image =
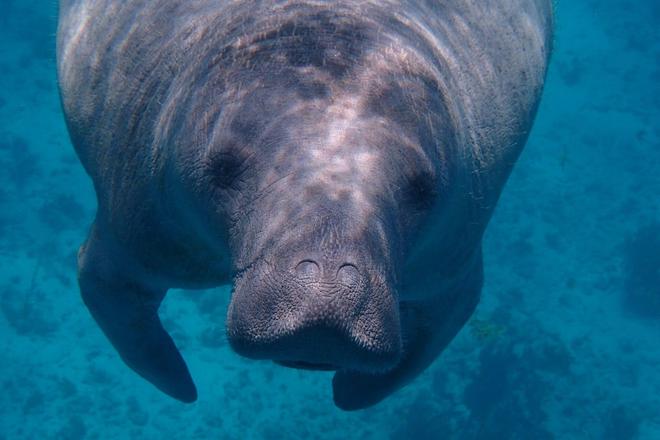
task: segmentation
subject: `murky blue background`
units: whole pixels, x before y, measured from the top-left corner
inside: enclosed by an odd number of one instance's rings
[[[556,10],[556,44],[545,93],[532,136],[506,188],[485,238],[486,282],[482,302],[475,315],[446,352],[419,380],[382,404],[360,413],[342,413],[331,404],[330,374],[302,372],[241,359],[230,351],[223,336],[228,287],[205,292],[171,292],[162,308],[162,317],[185,355],[201,395],[195,405],[181,405],[158,392],[123,365],[82,304],[75,280],[75,256],[96,208],[90,182],[79,165],[66,134],[58,100],[54,56],[56,2],[2,0],[0,16],[0,439],[228,438],[251,439],[660,439],[660,1],[559,0]]]

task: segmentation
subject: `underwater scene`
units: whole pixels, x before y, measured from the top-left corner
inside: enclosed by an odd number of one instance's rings
[[[545,439],[660,440],[660,3],[656,0],[560,0],[556,2],[553,51],[541,103],[529,139],[506,184],[483,239],[484,285],[476,311],[438,359],[411,383],[374,406],[358,411],[342,411],[333,404],[332,372],[299,370],[241,357],[230,349],[225,330],[231,285],[205,290],[171,290],[159,309],[161,320],[186,360],[200,396],[190,405],[168,397],[127,367],[92,318],[79,293],[75,258],[95,216],[96,200],[91,180],[79,162],[67,132],[58,90],[55,49],[58,7],[55,1],[2,0],[0,24],[0,439],[339,439],[436,440]]]

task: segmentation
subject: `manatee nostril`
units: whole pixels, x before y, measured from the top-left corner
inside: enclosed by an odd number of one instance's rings
[[[305,278],[314,278],[318,276],[320,269],[318,265],[315,261],[311,260],[303,260],[296,265],[295,270],[298,276]]]
[[[360,275],[358,270],[356,266],[350,263],[345,263],[339,267],[337,274],[337,280],[342,283],[351,285],[357,283],[359,279]]]

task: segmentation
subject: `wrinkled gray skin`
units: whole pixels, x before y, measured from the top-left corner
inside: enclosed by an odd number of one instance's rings
[[[436,358],[474,311],[482,284],[481,237],[501,190],[529,132],[542,87],[551,44],[551,6],[549,0],[272,1],[70,0],[61,3],[58,37],[58,69],[63,105],[73,144],[96,189],[99,213],[79,254],[79,282],[85,304],[125,362],[162,391],[187,403],[196,399],[196,390],[182,357],[158,319],[158,308],[168,288],[208,288],[233,281],[234,288],[226,320],[230,346],[239,354],[299,368],[337,370],[333,382],[335,404],[346,410],[370,406],[412,380]]]

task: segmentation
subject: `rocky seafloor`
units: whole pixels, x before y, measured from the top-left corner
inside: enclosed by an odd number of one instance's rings
[[[199,389],[199,400],[193,405],[180,404],[161,394],[123,365],[82,304],[76,284],[75,255],[95,212],[92,186],[71,148],[62,117],[56,83],[54,47],[57,8],[53,2],[4,0],[0,17],[0,384],[0,439],[113,439],[117,438],[264,439],[660,439],[660,119],[660,4],[656,1],[589,0],[557,2],[555,48],[544,97],[530,140],[509,181],[484,239],[486,280],[481,303],[471,321],[434,365],[412,384],[376,407],[353,413],[340,412],[332,403],[330,373],[304,372],[240,358],[229,350],[224,334],[224,319],[229,297],[229,286],[207,291],[171,291],[162,307],[161,317],[184,354]]]

